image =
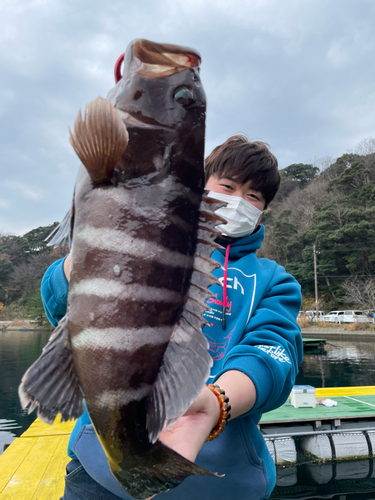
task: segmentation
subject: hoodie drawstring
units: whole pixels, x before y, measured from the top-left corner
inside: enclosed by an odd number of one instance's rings
[[[226,328],[226,321],[225,317],[227,302],[227,273],[229,254],[230,245],[229,243],[226,249],[224,268],[224,273],[223,294],[223,301],[222,322],[222,327],[224,331]]]

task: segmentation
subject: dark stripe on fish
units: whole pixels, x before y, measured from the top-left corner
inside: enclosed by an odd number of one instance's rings
[[[86,352],[90,360],[90,364],[86,366],[82,367],[77,362],[77,370],[84,380],[89,382],[85,393],[85,397],[95,398],[108,388],[115,391],[125,388],[138,389],[144,385],[149,385],[153,384],[158,372],[158,363],[162,363],[163,356],[167,346],[167,342],[163,344],[146,344],[141,348],[133,352],[121,352],[121,355],[117,352],[109,350],[96,350],[89,347]],[[73,355],[79,359],[79,354],[78,352]],[[100,372],[97,371],[100,365]],[[148,362],[152,359],[152,363]]]
[[[197,225],[199,212],[197,204],[184,197],[179,196],[165,204],[166,206],[162,208],[163,217],[158,207],[148,206],[145,214],[139,213],[136,207],[133,211],[130,207],[123,207],[108,195],[102,194],[97,197],[106,202],[106,211],[111,215],[104,218],[102,212],[102,205],[95,206],[90,217],[90,226],[94,228],[112,229],[122,231],[130,235],[134,238],[138,238],[143,239],[147,232],[147,241],[160,245],[166,249],[179,252],[183,255],[193,255],[195,251],[195,247],[190,243],[192,228]]]

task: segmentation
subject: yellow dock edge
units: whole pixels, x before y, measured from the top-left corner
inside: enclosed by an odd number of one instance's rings
[[[336,387],[320,388],[316,388],[316,398],[324,398],[346,396],[352,396],[371,395],[375,395],[375,386],[359,386],[355,387]]]
[[[70,460],[67,454],[68,441],[75,422],[55,423],[50,426],[37,418],[27,430],[8,447],[0,457],[0,500],[56,500],[63,495],[64,487],[65,466]]]

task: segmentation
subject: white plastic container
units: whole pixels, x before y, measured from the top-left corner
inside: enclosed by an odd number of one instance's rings
[[[310,407],[315,408],[316,404],[315,395],[315,387],[308,385],[297,385],[293,387],[291,394],[291,403],[295,408],[306,407]]]

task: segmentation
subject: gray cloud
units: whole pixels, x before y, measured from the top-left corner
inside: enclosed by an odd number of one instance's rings
[[[234,133],[241,131],[252,137],[268,141],[282,168],[290,164],[328,155],[335,157],[355,147],[363,138],[375,135],[375,69],[372,62],[375,46],[375,4],[370,0],[355,2],[348,0],[295,0],[231,1],[216,0],[175,2],[171,0],[147,1],[114,0],[110,2],[78,0],[11,0],[0,5],[0,62],[2,70],[0,85],[1,154],[0,161],[0,232],[20,233],[61,219],[70,206],[75,178],[79,163],[69,144],[68,127],[72,127],[77,111],[99,95],[105,96],[113,85],[113,69],[115,61],[132,39],[142,37],[157,41],[187,45],[198,49],[202,55],[202,78],[208,99],[206,152]]]

